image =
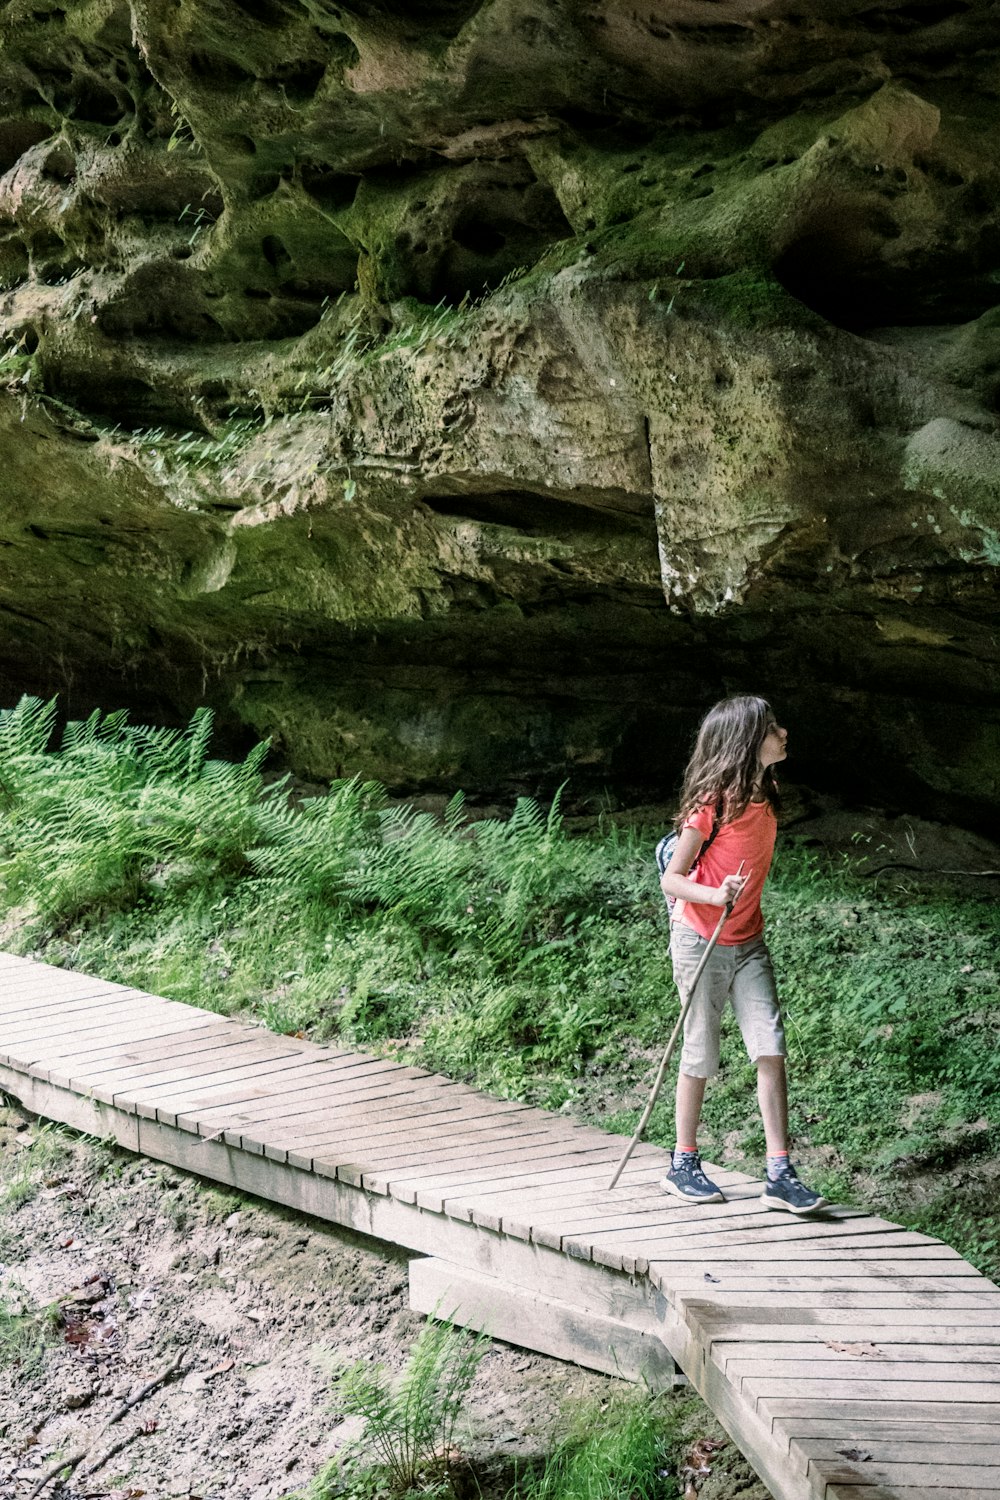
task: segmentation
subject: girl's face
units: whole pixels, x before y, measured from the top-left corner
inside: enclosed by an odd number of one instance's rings
[[[773,717],[768,720],[763,739],[758,750],[758,760],[762,770],[785,759],[787,754],[787,731],[778,725]]]

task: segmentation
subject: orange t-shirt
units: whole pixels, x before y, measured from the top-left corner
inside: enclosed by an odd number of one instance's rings
[[[765,800],[759,803],[750,802],[742,815],[732,822],[722,824],[708,849],[702,848],[696,867],[689,877],[699,884],[717,888],[725,876],[737,872],[742,860],[748,880],[718,940],[721,945],[736,945],[757,936],[763,929],[764,921],[760,903],[763,887],[772,861],[777,825],[771,804]],[[723,908],[711,904],[678,900],[673,919],[682,921],[706,938],[712,935]],[[715,820],[712,805],[705,804],[687,818],[684,827],[697,829],[707,841]]]

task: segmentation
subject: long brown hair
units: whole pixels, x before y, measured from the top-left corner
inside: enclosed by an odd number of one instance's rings
[[[779,794],[772,767],[767,767],[761,777],[758,755],[761,744],[774,717],[770,704],[762,698],[748,695],[736,695],[720,701],[707,713],[700,726],[694,749],[685,773],[676,825],[679,831],[691,814],[706,803],[712,806],[719,822],[731,822],[742,814],[750,801],[759,778],[763,795],[775,811],[779,808]]]

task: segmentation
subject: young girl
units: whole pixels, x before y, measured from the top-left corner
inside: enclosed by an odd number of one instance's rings
[[[757,1067],[758,1099],[766,1136],[767,1166],[762,1199],[767,1206],[802,1214],[823,1206],[825,1200],[799,1180],[788,1158],[785,1040],[771,962],[764,940],[760,899],[773,854],[778,796],[773,767],[787,755],[787,731],[779,726],[766,700],[751,696],[733,696],[715,705],[703,720],[685,776],[677,824],[679,839],[661,883],[664,894],[678,898],[670,927],[674,977],[683,1000],[724,905],[735,903],[699,982],[686,1020],[676,1095],[676,1148],[663,1187],[675,1196],[702,1203],[723,1202],[723,1194],[702,1170],[696,1139],[706,1081],[719,1070],[720,1023],[727,1000],[731,1000],[750,1059]]]

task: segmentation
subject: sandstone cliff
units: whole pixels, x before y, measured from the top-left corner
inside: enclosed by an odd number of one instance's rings
[[[542,788],[558,781],[669,793],[696,709],[728,689],[765,690],[792,731],[795,771],[817,782],[1000,828],[1000,663],[996,591],[1000,558],[1000,104],[1000,18],[990,4],[655,0],[640,8],[619,0],[355,0],[8,0],[0,16],[0,654],[5,693],[59,691],[73,713],[98,702],[165,719],[208,700],[234,732],[273,736],[287,762],[315,778],[359,769],[399,787]]]

